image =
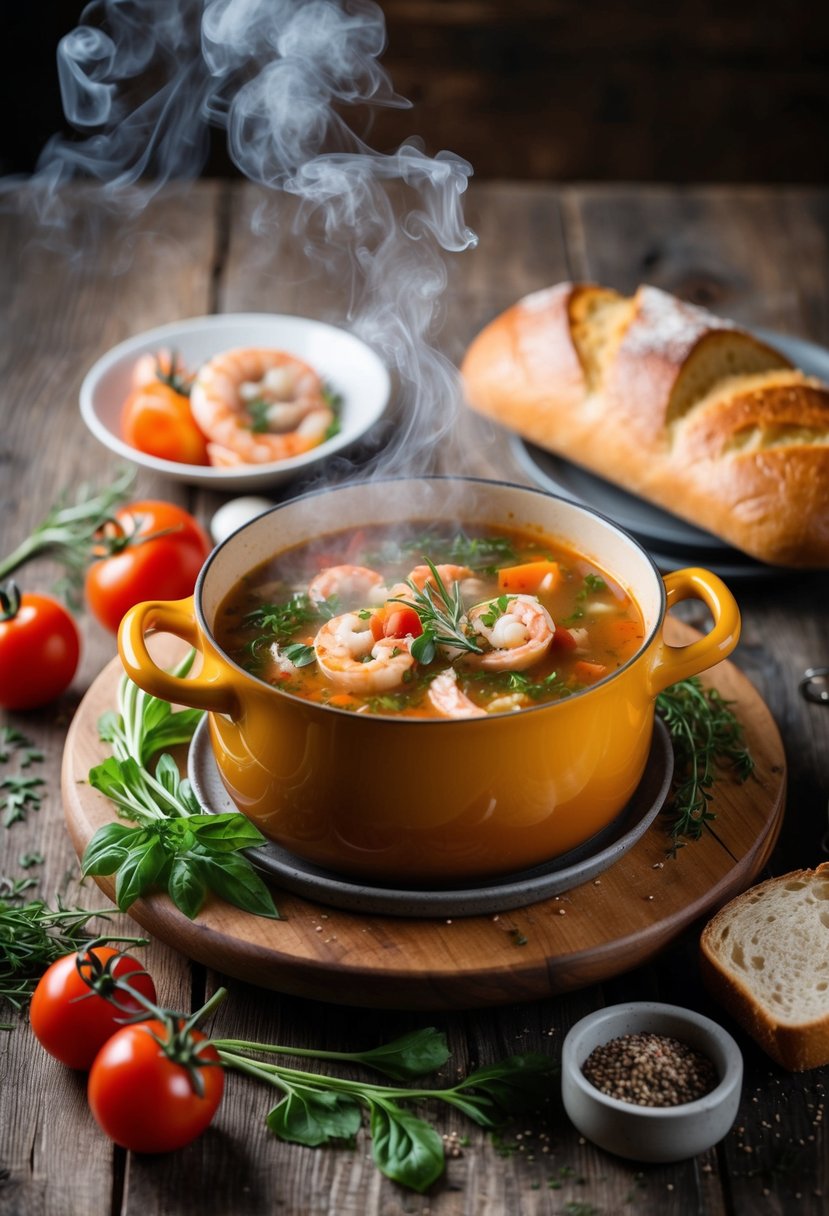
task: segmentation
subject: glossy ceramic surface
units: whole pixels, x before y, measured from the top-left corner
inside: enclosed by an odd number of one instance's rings
[[[507,873],[539,864],[572,849],[609,824],[629,800],[641,778],[651,743],[656,695],[666,686],[708,668],[732,651],[739,636],[739,612],[731,594],[716,576],[695,568],[661,577],[642,548],[611,522],[583,507],[531,489],[472,479],[425,479],[351,485],[291,500],[240,529],[214,551],[201,574],[193,600],[139,604],[123,620],[118,645],[127,672],[140,686],[165,699],[210,710],[211,741],[223,782],[235,804],[271,838],[297,856],[334,872],[393,881],[441,882]],[[355,714],[303,700],[265,684],[238,668],[217,646],[211,630],[220,603],[235,582],[270,555],[313,536],[370,523],[436,518],[512,526],[559,538],[586,555],[632,594],[644,616],[646,634],[642,648],[626,665],[589,688],[562,701],[480,719],[436,720]],[[157,668],[144,641],[151,628],[173,633],[199,647],[203,666],[198,676],[180,680]],[[709,635],[676,649],[663,642],[662,626],[668,606],[686,598],[701,598],[715,619]]]

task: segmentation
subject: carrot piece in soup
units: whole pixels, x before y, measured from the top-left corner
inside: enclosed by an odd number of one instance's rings
[[[498,573],[499,591],[506,592],[535,594],[540,590],[553,591],[561,580],[560,566],[557,562],[544,559],[501,569]]]

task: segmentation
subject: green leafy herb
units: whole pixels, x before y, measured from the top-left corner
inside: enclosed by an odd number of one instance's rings
[[[251,419],[250,425],[250,429],[253,433],[260,434],[268,432],[269,428],[269,418],[268,416],[271,404],[263,398],[256,398],[247,403],[247,409]]]
[[[586,598],[588,593],[593,593],[602,591],[607,588],[607,584],[604,578],[596,574],[589,573],[584,576],[584,588],[579,593],[579,597]]]
[[[262,650],[274,642],[281,646],[287,644],[299,629],[306,625],[319,622],[336,614],[337,606],[334,599],[317,603],[305,593],[294,593],[286,601],[260,604],[245,615],[241,623],[244,630],[255,633],[254,637],[247,643],[239,660],[248,670],[255,670],[260,663]]]
[[[512,597],[505,594],[500,596],[495,600],[489,603],[486,612],[480,615],[480,619],[485,626],[489,628],[493,627],[498,619],[506,613],[509,601],[515,597]]]
[[[341,415],[343,400],[342,394],[336,391],[329,384],[324,384],[321,391],[321,395],[325,403],[334,415],[324,434],[324,441],[332,438],[341,431]]]
[[[675,684],[658,695],[656,705],[672,736],[676,769],[668,807],[672,814],[670,855],[675,856],[687,839],[693,840],[701,838],[705,824],[716,817],[709,808],[717,768],[729,765],[739,781],[745,781],[753,771],[754,762],[743,741],[742,727],[728,702],[716,689],[703,687],[699,677],[692,677]]]
[[[466,631],[464,609],[459,582],[454,581],[451,590],[447,588],[433,561],[425,557],[435,585],[428,581],[421,590],[410,578],[406,581],[414,596],[413,603],[401,597],[395,600],[415,608],[424,630],[411,644],[411,653],[419,663],[426,665],[434,660],[439,645],[446,645],[465,651],[480,654],[482,649]]]
[[[116,875],[116,903],[124,911],[141,895],[156,886],[166,890],[178,908],[191,919],[197,915],[209,890],[239,907],[262,916],[279,917],[269,891],[240,851],[265,842],[261,832],[240,813],[203,814],[188,781],[181,778],[177,764],[167,752],[160,755],[153,770],[150,763],[160,750],[190,741],[203,712],[194,710],[173,711],[167,702],[148,695],[125,676],[119,684],[118,713],[106,713],[99,722],[100,737],[111,745],[114,754],[89,772],[89,783],[114,802],[120,815],[137,826],[115,823],[106,824],[94,834],[83,856],[83,875]],[[194,659],[194,651],[173,671],[176,676],[185,676]]]
[[[0,781],[0,810],[3,814],[3,826],[8,827],[15,822],[25,820],[29,811],[39,811],[42,804],[42,796],[41,789],[45,784],[44,780],[38,777],[26,776],[7,776]]]
[[[299,643],[293,643],[282,647],[281,652],[295,667],[300,668],[310,665],[316,661],[316,653],[313,646]]]
[[[563,697],[571,695],[577,688],[564,682],[555,670],[536,682],[526,672],[492,672],[481,671],[463,673],[463,682],[474,681],[485,695],[489,696],[503,693],[518,692],[534,700],[554,696]]]
[[[434,531],[426,531],[410,538],[389,540],[383,543],[376,552],[367,556],[366,561],[367,565],[383,565],[400,561],[403,557],[429,552],[437,564],[451,563],[466,566],[479,573],[492,572],[516,558],[515,546],[508,537],[500,536],[471,537],[462,531],[450,536]]]
[[[27,899],[27,894],[36,884],[34,879],[11,880],[3,878],[0,882],[0,998],[18,1010],[27,1002],[39,978],[53,961],[75,949],[93,936],[84,930],[89,920],[96,916],[108,916],[107,912],[64,907],[59,901],[56,909],[52,909],[41,899]]]
[[[21,770],[30,767],[33,762],[44,760],[43,752],[34,746],[33,742],[17,728],[5,726],[0,729],[0,763],[6,763],[10,760],[12,753],[16,752],[20,753],[20,764]]]
[[[64,574],[57,588],[70,605],[77,608],[81,603],[84,576],[89,563],[94,554],[97,532],[111,520],[114,509],[123,501],[134,478],[134,470],[123,470],[111,485],[98,490],[86,485],[80,486],[73,504],[57,503],[49,512],[44,520],[22,544],[0,564],[0,581],[37,556],[50,556],[63,567]]]
[[[538,1055],[515,1056],[478,1070],[447,1089],[422,1089],[373,1084],[291,1068],[256,1059],[257,1054],[283,1054],[355,1061],[380,1071],[395,1080],[407,1080],[438,1069],[449,1058],[444,1037],[431,1027],[405,1036],[386,1046],[362,1053],[328,1053],[228,1040],[212,1041],[224,1065],[260,1079],[280,1090],[283,1096],[267,1117],[268,1129],[285,1141],[316,1147],[331,1142],[352,1141],[368,1114],[373,1160],[387,1177],[418,1192],[426,1191],[443,1172],[445,1163],[442,1139],[430,1123],[405,1108],[404,1104],[437,1101],[454,1108],[486,1129],[497,1128],[509,1117],[537,1109],[549,1094],[555,1067],[549,1058]]]

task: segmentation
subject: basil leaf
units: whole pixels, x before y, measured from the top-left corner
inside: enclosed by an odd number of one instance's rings
[[[103,826],[97,830],[89,842],[82,858],[82,875],[107,875],[113,873],[126,858],[130,850],[132,839],[145,834],[141,830],[118,823],[111,823]]]
[[[188,709],[172,713],[168,713],[153,729],[148,729],[142,742],[142,756],[147,763],[158,752],[190,741],[196,728],[204,715],[204,710]]]
[[[431,630],[427,628],[411,644],[410,651],[415,660],[423,665],[428,665],[434,660],[436,653],[435,635]]]
[[[252,913],[274,919],[280,919],[269,890],[248,861],[236,852],[222,853],[215,857],[203,852],[200,847],[191,854],[201,876],[211,890],[234,905]]]
[[[443,1033],[430,1027],[411,1032],[389,1043],[361,1053],[353,1053],[351,1058],[393,1079],[402,1081],[422,1076],[440,1068],[451,1055]]]
[[[220,815],[193,816],[188,822],[199,842],[218,852],[233,851],[264,844],[266,839],[256,826],[241,814],[232,812]],[[201,822],[194,823],[195,818]]]
[[[167,888],[169,894],[178,909],[191,920],[195,918],[203,905],[207,892],[207,887],[196,867],[183,858],[176,858],[171,867]]]
[[[382,1103],[372,1101],[370,1123],[373,1159],[380,1170],[394,1181],[422,1193],[444,1172],[445,1164],[442,1140],[433,1127],[385,1099]]]
[[[114,711],[107,711],[98,719],[98,730],[100,739],[105,742],[112,742],[116,735],[121,723],[120,716]]]
[[[170,795],[176,796],[181,782],[181,778],[177,764],[169,754],[165,754],[159,757],[155,772],[156,778]]]
[[[535,1110],[550,1096],[558,1070],[554,1061],[548,1057],[533,1053],[524,1055],[512,1056],[471,1074],[456,1088],[460,1091],[473,1090],[474,1094],[463,1095],[477,1099],[479,1093],[489,1099],[504,1113],[517,1114]]]
[[[282,647],[281,653],[297,668],[301,668],[307,666],[316,661],[316,653],[313,646],[299,643],[293,643]]]
[[[133,849],[118,870],[116,881],[116,901],[121,911],[126,911],[136,899],[154,884],[167,863],[167,854],[157,837],[146,844]]]
[[[356,1099],[347,1094],[320,1090],[291,1083],[288,1093],[269,1113],[266,1120],[269,1130],[283,1140],[311,1147],[316,1147],[329,1141],[350,1139],[355,1136],[361,1125],[361,1109]]]

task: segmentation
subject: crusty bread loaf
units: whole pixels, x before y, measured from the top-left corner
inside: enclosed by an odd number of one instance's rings
[[[829,1064],[829,862],[811,870],[801,870],[765,881],[732,900],[706,925],[701,938],[701,962],[704,980],[714,996],[772,1058],[793,1072]]]
[[[461,366],[469,405],[533,441],[708,530],[761,561],[786,567],[829,567],[829,387],[795,369],[785,357],[740,328],[651,286],[642,286],[631,299],[594,285],[565,283],[526,297],[490,323],[472,343]]]

